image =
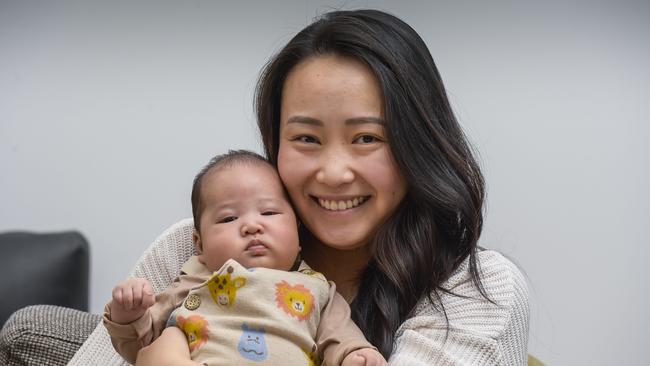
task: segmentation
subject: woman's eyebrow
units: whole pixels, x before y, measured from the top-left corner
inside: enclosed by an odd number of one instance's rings
[[[356,117],[344,120],[346,125],[356,125],[372,123],[373,124],[385,125],[385,121],[381,118],[377,117]],[[287,120],[287,124],[293,123],[297,123],[310,125],[317,126],[323,126],[323,122],[317,119],[311,117],[301,116],[292,116]]]
[[[317,119],[309,117],[303,116],[292,116],[287,120],[287,124],[295,123],[311,125],[316,126],[323,126],[323,122]]]
[[[346,120],[345,123],[347,125],[356,125],[372,123],[373,124],[385,125],[385,121],[381,118],[377,117],[354,117],[356,118],[351,118]]]

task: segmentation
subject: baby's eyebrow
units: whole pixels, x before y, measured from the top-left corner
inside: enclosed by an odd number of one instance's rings
[[[264,198],[266,199],[261,199],[258,201],[262,204],[279,204],[284,202],[285,200],[282,198]]]

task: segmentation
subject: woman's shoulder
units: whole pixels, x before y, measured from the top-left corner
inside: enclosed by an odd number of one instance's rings
[[[490,300],[485,299],[479,291],[471,276],[469,259],[465,260],[442,286],[447,291],[441,291],[431,294],[432,301],[425,297],[420,301],[409,318],[397,330],[394,353],[391,357],[391,364],[418,364],[415,360],[427,360],[419,364],[446,363],[454,364],[458,362],[471,364],[478,359],[490,360],[491,364],[525,365],[527,349],[529,313],[528,294],[528,286],[522,271],[510,260],[498,252],[490,250],[483,250],[477,253],[476,259],[482,287]]]
[[[413,317],[402,325],[407,327],[409,322],[423,320],[427,323],[446,328],[445,313],[451,330],[461,330],[465,332],[495,338],[503,336],[513,324],[518,328],[528,328],[529,308],[527,282],[522,272],[513,262],[497,251],[491,250],[482,250],[476,253],[477,265],[480,276],[480,282],[489,300],[482,296],[473,280],[470,271],[469,259],[465,260],[441,286],[448,292],[438,291],[439,297],[438,303],[433,303],[426,298],[422,299],[413,311]],[[428,318],[436,319],[432,324]],[[435,302],[437,297],[432,296]]]
[[[527,293],[527,286],[525,278],[521,270],[513,262],[497,251],[484,249],[477,252],[476,259],[477,268],[479,272],[480,280],[488,295],[493,295],[500,298],[503,294],[501,292],[507,288],[510,290],[525,290]],[[449,279],[442,284],[442,287],[449,291],[463,295],[474,295],[476,288],[473,284],[470,269],[470,261],[468,257],[452,274]]]

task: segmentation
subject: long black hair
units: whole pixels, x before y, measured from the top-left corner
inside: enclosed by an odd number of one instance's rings
[[[401,323],[410,316],[418,301],[426,299],[447,317],[439,294],[447,291],[441,285],[467,257],[471,276],[480,293],[488,298],[481,284],[476,256],[477,244],[483,225],[484,180],[469,144],[451,109],[442,80],[426,44],[410,26],[393,15],[374,10],[328,12],[297,34],[265,67],[258,82],[255,103],[259,128],[267,156],[276,167],[279,147],[280,113],[283,87],[288,74],[300,61],[321,55],[338,55],[359,60],[370,68],[378,80],[381,88],[388,143],[401,173],[407,181],[409,191],[394,213],[379,229],[372,242],[373,256],[362,276],[358,294],[351,305],[353,318],[368,339],[387,359],[392,351],[395,332]]]

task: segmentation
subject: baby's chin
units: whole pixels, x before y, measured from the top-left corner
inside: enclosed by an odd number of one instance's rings
[[[263,268],[285,271],[289,271],[294,268],[296,262],[286,263],[281,263],[267,255],[245,255],[238,258],[231,258],[242,266],[248,269]],[[206,262],[203,258],[199,257],[198,259],[210,272],[215,272],[221,269],[225,263],[211,264]]]
[[[236,259],[241,265],[248,269],[259,268],[263,268],[279,270],[284,271],[290,271],[293,267],[293,263],[289,264],[284,263],[280,263],[266,256],[262,257],[256,257],[241,258],[241,261]]]

